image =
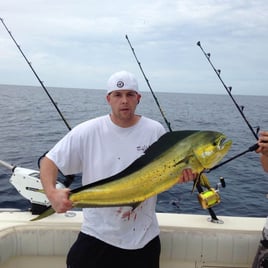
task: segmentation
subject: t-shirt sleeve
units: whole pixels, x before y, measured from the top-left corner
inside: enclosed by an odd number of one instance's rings
[[[74,135],[73,131],[71,131],[58,142],[46,155],[49,159],[53,161],[61,172],[65,175],[75,174],[80,173],[82,169],[80,152],[80,140],[79,135]]]

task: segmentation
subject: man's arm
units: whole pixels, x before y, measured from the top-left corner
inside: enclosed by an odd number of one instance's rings
[[[58,173],[58,169],[54,162],[45,156],[41,161],[40,166],[40,177],[43,188],[52,206],[56,212],[60,213],[65,212],[70,209],[72,208],[72,203],[69,199],[70,188],[69,190],[68,188],[62,189],[57,189],[56,186],[56,182]]]
[[[258,143],[259,147],[256,151],[257,153],[261,153],[260,160],[261,163],[264,170],[264,171],[268,172],[268,131],[260,131]]]
[[[261,154],[260,159],[262,166],[264,170],[264,171],[268,172],[268,156],[267,156],[263,154]]]

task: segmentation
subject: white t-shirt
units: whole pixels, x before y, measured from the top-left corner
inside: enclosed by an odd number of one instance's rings
[[[72,174],[82,173],[82,184],[85,185],[111,176],[123,170],[135,160],[142,155],[147,148],[161,136],[165,133],[164,127],[158,122],[142,116],[139,121],[133,126],[126,128],[119,127],[112,122],[109,115],[105,115],[85,122],[79,125],[72,130],[49,151],[46,157],[50,158],[65,175]],[[157,219],[155,214],[156,196],[143,202],[134,210],[130,207],[120,207],[86,208],[83,209],[84,218],[81,231],[112,245],[127,249],[135,249],[143,247],[152,239],[159,234],[159,229]]]

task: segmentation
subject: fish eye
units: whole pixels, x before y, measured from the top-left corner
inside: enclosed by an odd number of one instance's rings
[[[219,145],[222,146],[223,146],[226,140],[226,138],[222,138]]]

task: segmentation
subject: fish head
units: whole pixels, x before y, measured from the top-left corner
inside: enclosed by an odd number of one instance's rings
[[[217,163],[221,161],[223,157],[227,154],[230,148],[231,148],[232,142],[231,140],[227,140],[227,138],[223,133],[212,131],[201,131],[197,133],[196,132],[195,142],[195,146],[193,146],[193,150],[194,154],[204,169],[209,169],[213,167],[217,164]]]

